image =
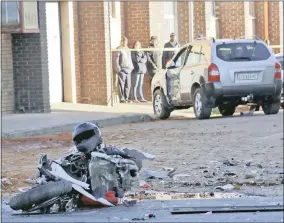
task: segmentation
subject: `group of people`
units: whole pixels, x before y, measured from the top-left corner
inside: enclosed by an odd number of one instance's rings
[[[164,51],[161,59],[161,53],[157,50],[152,49],[157,48],[158,40],[156,36],[151,36],[148,48],[150,49],[146,52],[141,50],[141,43],[136,40],[133,46],[134,51],[131,52],[128,47],[128,40],[125,36],[121,39],[121,43],[118,49],[115,60],[116,72],[118,76],[118,80],[120,97],[120,103],[131,103],[130,97],[131,81],[133,75],[134,84],[133,91],[133,96],[134,102],[138,103],[143,102],[147,102],[143,95],[143,87],[144,75],[148,74],[151,81],[154,76],[161,68],[165,69],[168,61],[172,59],[173,55],[175,54],[175,50],[171,51]],[[180,48],[179,43],[175,39],[175,34],[171,32],[170,37],[170,41],[165,44],[163,48]],[[137,94],[137,89],[140,97],[138,101]]]

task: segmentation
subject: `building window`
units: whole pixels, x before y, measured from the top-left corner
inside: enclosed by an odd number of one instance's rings
[[[216,17],[216,2],[211,2],[212,6],[212,16]]]
[[[1,15],[2,23],[1,21],[2,28],[20,28],[20,9],[19,2],[15,1],[15,2],[6,1],[1,3]]]
[[[164,12],[165,30],[165,38],[166,38],[165,42],[167,42],[169,37],[170,37],[170,33],[174,32],[176,36],[178,35],[177,31],[177,27],[176,10],[176,2],[166,2],[165,0],[164,5]]]
[[[111,10],[111,16],[112,18],[116,18],[116,2],[112,1],[110,4]]]
[[[255,17],[255,11],[254,2],[252,1],[250,2],[249,3],[249,14],[251,17]]]
[[[38,5],[37,1],[3,1],[1,5],[1,29],[2,33],[37,33],[39,32],[38,9]]]

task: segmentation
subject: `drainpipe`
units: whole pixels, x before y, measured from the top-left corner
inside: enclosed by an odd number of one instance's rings
[[[263,3],[264,5],[263,10],[264,8],[264,38],[267,42],[269,39],[269,30],[268,28],[269,24],[268,17],[269,13],[268,8],[268,3],[267,1]]]

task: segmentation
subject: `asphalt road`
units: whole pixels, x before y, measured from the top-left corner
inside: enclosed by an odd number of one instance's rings
[[[136,222],[131,219],[140,217],[150,213],[154,214],[156,217],[143,222],[283,222],[283,212],[265,212],[243,213],[229,213],[209,214],[211,213],[197,214],[171,215],[171,209],[179,207],[191,207],[214,206],[251,206],[276,205],[280,204],[283,205],[283,197],[275,197],[273,198],[263,198],[231,199],[206,199],[201,200],[197,199],[174,201],[146,201],[139,203],[132,207],[119,206],[119,207],[101,209],[97,210],[87,210],[63,214],[38,215],[20,216],[22,215],[13,214],[8,210],[2,212],[2,222]]]
[[[223,214],[171,215],[170,211],[172,207],[199,206],[248,205],[252,206],[270,204],[283,203],[283,184],[280,183],[283,175],[277,173],[269,175],[268,171],[283,170],[283,111],[278,114],[266,116],[261,112],[256,113],[252,116],[245,117],[237,115],[227,118],[219,117],[201,121],[187,118],[153,122],[104,128],[103,132],[107,143],[121,146],[138,148],[156,155],[155,161],[145,164],[144,169],[161,170],[164,166],[177,168],[179,172],[189,174],[189,179],[179,180],[170,184],[158,181],[153,181],[153,190],[162,191],[197,192],[211,192],[217,185],[242,183],[248,186],[242,186],[240,192],[253,192],[257,191],[268,197],[264,198],[226,199],[194,199],[175,201],[144,201],[132,207],[119,207],[96,210],[87,210],[64,214],[24,216],[13,214],[7,206],[2,206],[2,222],[9,222],[129,222],[133,222],[132,219],[148,213],[154,213],[157,217],[146,221],[153,222],[261,222],[283,222],[283,212]],[[232,158],[236,165],[228,167],[222,164],[222,160]],[[225,177],[225,181],[218,181],[225,172],[234,173],[233,177]],[[254,177],[246,179],[245,175],[253,173]],[[248,160],[252,164],[249,166],[244,165]],[[214,177],[208,176],[214,171]],[[218,167],[220,172],[215,172]]]

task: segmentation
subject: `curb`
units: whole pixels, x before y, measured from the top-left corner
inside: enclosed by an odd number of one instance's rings
[[[72,132],[74,128],[78,123],[76,121],[76,123],[60,125],[58,126],[54,126],[40,129],[28,130],[22,130],[9,133],[6,133],[2,132],[2,139],[12,139],[29,137],[34,136],[48,135],[52,134],[52,135],[70,132]],[[99,126],[100,127],[115,126],[116,125],[127,124],[143,122],[149,122],[154,120],[153,116],[147,115],[133,115],[131,116],[121,116],[114,118],[107,119],[101,120],[93,120],[89,121]]]

